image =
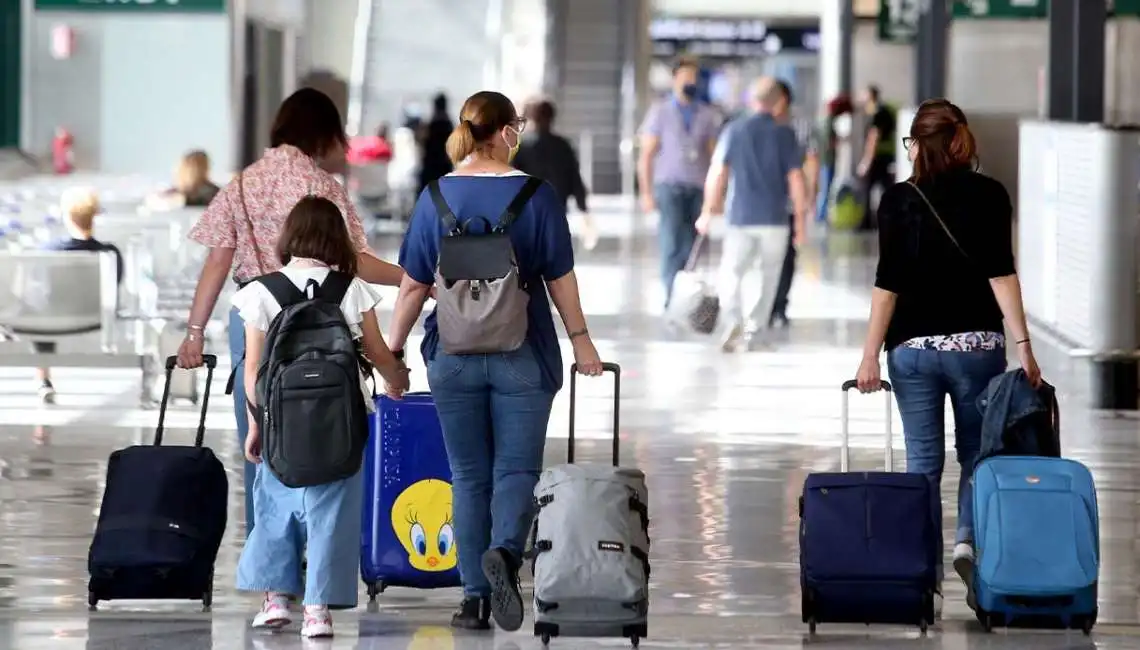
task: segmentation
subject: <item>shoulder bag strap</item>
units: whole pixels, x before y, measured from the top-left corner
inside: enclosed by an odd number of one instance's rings
[[[457,234],[461,231],[456,217],[446,202],[441,191],[439,180],[435,180],[428,184],[428,190],[439,217],[444,223],[449,234]]]
[[[288,306],[307,299],[306,295],[282,272],[280,271],[261,276],[257,279],[270,293],[282,309]]]
[[[937,221],[944,232],[961,254],[969,260],[970,257],[961,246],[939,214],[927,197],[915,183],[911,181],[906,181],[919,195]]]
[[[536,177],[530,175],[518,193],[510,203],[500,217],[498,223],[495,228],[495,232],[505,232],[521,214],[523,209],[541,186],[543,181]]]
[[[346,273],[334,270],[330,270],[324,281],[320,284],[320,298],[325,301],[335,304],[339,306],[342,302],[354,278]]]
[[[239,173],[237,180],[239,195],[239,199],[244,220],[253,250],[255,262],[257,265],[259,277],[265,275],[265,267],[262,261],[260,251],[257,245],[253,226],[246,203],[243,182],[244,174],[244,170]]]

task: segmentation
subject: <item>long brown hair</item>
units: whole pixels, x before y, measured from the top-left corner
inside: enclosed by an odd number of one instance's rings
[[[294,146],[312,158],[322,157],[335,147],[347,148],[347,140],[342,119],[338,109],[332,100],[322,92],[313,88],[301,88],[284,100],[278,110],[270,131],[270,146],[274,148],[285,144]]]
[[[334,203],[322,197],[310,196],[300,200],[287,217],[278,240],[277,253],[282,264],[288,264],[293,257],[315,259],[345,273],[357,275],[357,256],[343,214]]]
[[[976,168],[978,159],[976,141],[970,129],[964,112],[956,105],[945,99],[932,99],[921,103],[911,124],[910,137],[917,149],[913,167],[913,177],[916,181],[930,179],[952,169],[966,167]]]
[[[460,120],[446,142],[446,150],[452,162],[457,164],[486,144],[496,134],[503,128],[519,122],[519,116],[513,103],[503,94],[492,91],[479,91],[466,100],[460,112]]]

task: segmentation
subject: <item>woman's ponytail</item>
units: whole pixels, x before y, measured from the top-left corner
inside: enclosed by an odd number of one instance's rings
[[[459,122],[447,139],[445,147],[448,155],[453,164],[457,165],[475,151],[477,146],[477,141],[474,133],[472,129],[472,123],[468,120],[464,119]]]
[[[955,127],[955,130],[949,145],[949,153],[952,160],[955,164],[962,165],[973,165],[977,159],[977,147],[975,138],[968,126],[965,122],[958,122]]]

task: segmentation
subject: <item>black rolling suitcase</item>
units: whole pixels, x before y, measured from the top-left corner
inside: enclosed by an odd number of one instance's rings
[[[207,609],[211,604],[214,565],[227,522],[228,481],[223,465],[210,448],[203,446],[209,390],[216,363],[215,355],[204,355],[207,371],[206,388],[201,401],[201,415],[194,446],[162,446],[164,420],[176,357],[166,359],[166,381],[153,445],[137,445],[113,452],[108,461],[105,490],[94,535],[89,552],[89,605],[93,610],[100,600],[137,599],[174,599],[201,600]]]

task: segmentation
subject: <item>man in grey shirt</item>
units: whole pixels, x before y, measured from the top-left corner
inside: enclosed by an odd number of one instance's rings
[[[725,214],[727,221],[722,267],[721,304],[727,327],[721,349],[727,352],[735,351],[747,333],[752,348],[764,346],[769,322],[790,234],[797,245],[804,240],[808,208],[805,180],[801,167],[804,156],[793,129],[786,123],[791,97],[788,85],[771,78],[761,78],[752,89],[752,114],[737,119],[725,129],[717,145],[705,186],[704,210],[697,224],[698,231],[706,234],[715,215]],[[742,278],[758,264],[762,274],[761,293],[745,320],[741,292]],[[789,226],[788,211],[789,199],[794,207],[794,226]]]
[[[722,121],[716,109],[698,99],[698,64],[692,59],[681,59],[673,67],[673,93],[651,107],[641,128],[641,149],[638,167],[642,209],[647,213],[657,211],[661,260],[661,278],[664,286],[666,308],[671,297],[674,278],[684,266],[695,242],[695,223],[701,212],[702,188]]]

